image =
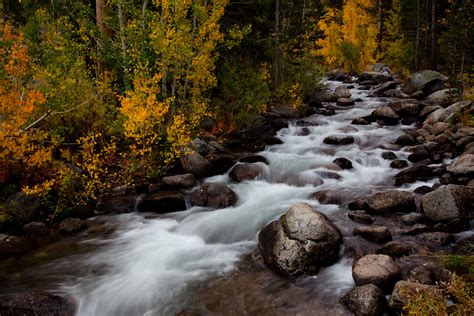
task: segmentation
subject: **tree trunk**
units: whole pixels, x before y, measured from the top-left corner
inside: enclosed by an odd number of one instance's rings
[[[276,0],[275,13],[275,25],[274,29],[275,35],[275,50],[274,55],[275,53],[273,64],[273,85],[275,90],[279,89],[280,79],[280,0]]]
[[[431,68],[434,70],[438,69],[437,68],[436,47],[437,42],[436,31],[436,0],[432,0],[431,13]]]
[[[98,26],[101,33],[102,34],[106,33],[105,26],[104,26],[105,6],[105,1],[103,0],[96,0],[96,20],[97,26]]]
[[[420,33],[420,0],[416,0],[417,2],[417,9],[416,26],[415,45],[415,52],[414,56],[415,60],[414,59],[415,65],[415,70],[419,70],[419,53]]]
[[[117,4],[118,10],[119,21],[120,29],[120,38],[121,42],[122,58],[122,65],[124,80],[125,87],[128,91],[130,88],[128,74],[127,50],[125,39],[125,23],[123,11],[124,6],[124,2],[122,0],[121,2]]]
[[[382,48],[381,46],[383,33],[383,12],[382,8],[383,4],[383,0],[378,0],[377,11],[377,47],[375,52],[375,56],[381,52]]]

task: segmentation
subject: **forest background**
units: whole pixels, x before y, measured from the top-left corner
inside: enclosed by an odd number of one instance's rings
[[[202,133],[203,127],[212,119],[212,133],[221,136],[256,125],[268,107],[277,103],[296,107],[310,100],[322,89],[321,80],[325,71],[338,68],[353,73],[365,70],[376,62],[383,62],[403,77],[419,69],[439,70],[450,77],[449,86],[457,89],[459,98],[473,98],[474,67],[473,1],[409,0],[348,0],[330,1],[290,0],[113,0],[70,1],[63,0],[5,0],[0,6],[0,204],[17,191],[40,196],[50,208],[53,216],[61,217],[75,208],[89,204],[118,185],[133,185],[158,179],[173,167],[180,156],[186,153],[193,139]],[[0,223],[9,221],[0,206]]]

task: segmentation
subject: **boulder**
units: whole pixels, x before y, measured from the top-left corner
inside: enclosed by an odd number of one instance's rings
[[[358,235],[362,236],[366,240],[378,243],[382,243],[393,240],[390,232],[386,226],[382,226],[374,225],[372,226],[363,226],[354,228],[353,233],[354,235]]]
[[[352,274],[356,285],[374,284],[386,292],[390,291],[395,283],[400,277],[400,268],[389,255],[370,254],[360,258],[354,262],[352,269]]]
[[[353,313],[357,316],[377,316],[382,314],[386,307],[387,301],[382,291],[376,286],[372,284],[367,284],[365,285],[356,287],[349,292],[340,299],[340,303],[344,305]]]
[[[342,169],[351,169],[353,168],[352,163],[349,159],[342,157],[338,157],[340,158],[336,158],[333,162],[337,165]]]
[[[412,99],[409,99],[405,100],[400,100],[392,102],[388,105],[391,108],[400,116],[403,117],[412,117],[416,116],[420,113],[421,109],[421,107],[417,100]]]
[[[383,159],[388,160],[393,160],[397,159],[397,157],[395,153],[390,151],[386,151],[381,154],[381,155]]]
[[[334,94],[339,98],[349,98],[351,97],[351,93],[347,87],[342,85],[335,88]]]
[[[141,199],[137,206],[137,211],[142,212],[152,212],[161,214],[165,213],[181,211],[186,210],[186,204],[185,197],[182,193],[173,191],[167,192],[168,191],[163,191],[154,194],[148,195]]]
[[[315,96],[315,100],[321,102],[336,102],[338,98],[338,97],[335,93],[328,91],[325,91],[321,92]]]
[[[435,168],[426,165],[420,164],[418,165],[414,165],[402,171],[395,175],[396,185],[401,185],[407,183],[412,183],[418,181],[424,181],[432,179],[436,176]]]
[[[339,248],[342,243],[342,235],[338,228],[323,214],[317,211],[307,204],[303,203],[297,203],[292,207],[277,221],[273,221],[260,231],[258,238],[258,246],[262,254],[265,263],[275,271],[287,276],[294,276],[305,273],[314,273],[318,271],[321,266],[331,264],[337,260],[339,252]]]
[[[446,245],[454,241],[454,237],[450,234],[445,232],[426,232],[424,233],[419,234],[416,236],[419,240],[420,239],[428,244],[435,246],[441,246]]]
[[[352,120],[351,124],[356,125],[369,125],[370,123],[369,121],[363,118],[357,118]]]
[[[351,106],[355,104],[354,100],[350,98],[338,98],[337,101],[337,105],[340,106],[344,107]]]
[[[435,111],[428,115],[422,125],[432,125],[438,122],[448,122],[453,119],[454,115],[459,115],[463,110],[465,108],[472,109],[472,101],[466,100],[468,101],[462,101],[455,103],[444,109],[442,108]]]
[[[400,118],[399,116],[393,109],[388,106],[382,106],[373,111],[371,115],[375,120],[382,120],[385,124],[390,125],[396,125],[398,122]]]
[[[423,223],[426,221],[426,217],[422,214],[418,213],[409,213],[411,214],[406,214],[400,217],[400,221],[405,225],[411,225]]]
[[[324,138],[323,142],[326,144],[335,145],[346,145],[354,143],[354,138],[353,136],[343,135],[334,135]]]
[[[449,185],[442,186],[431,192],[424,195],[421,201],[422,209],[426,217],[435,222],[442,222],[451,220],[457,218],[469,219],[474,211],[474,188],[466,186],[449,184]]]
[[[30,243],[24,238],[15,236],[12,236],[4,234],[0,234],[0,258],[12,256],[19,255],[29,250],[31,247]]]
[[[183,169],[186,173],[190,173],[196,177],[203,177],[212,174],[212,165],[210,162],[197,152],[192,151],[188,154],[181,156],[180,161],[181,165]]]
[[[406,99],[410,98],[410,96],[404,93],[400,90],[396,89],[391,89],[383,92],[383,96],[388,97],[390,97],[402,99]]]
[[[316,200],[321,204],[340,204],[341,202],[341,197],[337,191],[333,190],[325,190],[323,191],[319,191],[312,194],[310,198]]]
[[[378,83],[383,83],[389,81],[393,81],[393,77],[389,75],[378,72],[368,71],[360,73],[359,76],[359,81],[361,82],[369,80],[374,81],[376,81]]]
[[[410,296],[419,295],[422,293],[429,296],[433,296],[438,289],[434,286],[417,283],[406,281],[401,280],[396,283],[392,293],[389,300],[389,306],[394,309],[401,311],[408,302]],[[442,297],[442,294],[438,293],[439,297]]]
[[[96,206],[98,212],[105,214],[110,214],[129,213],[134,211],[135,203],[136,205],[137,195],[124,195],[126,196],[107,197],[107,198],[100,199]]]
[[[416,283],[427,284],[433,284],[434,276],[433,271],[429,268],[423,265],[420,265],[415,267],[409,271],[407,277],[407,281]]]
[[[465,154],[456,158],[452,163],[447,166],[447,170],[457,176],[468,176],[474,174],[474,154]]]
[[[371,196],[366,199],[367,206],[367,210],[369,213],[380,214],[384,214],[398,212],[402,212],[407,213],[415,211],[416,207],[414,198],[411,192],[406,191],[392,190],[388,190],[390,191],[380,192],[375,194]]]
[[[385,91],[389,90],[394,89],[397,87],[397,83],[394,81],[387,81],[375,87],[372,93],[375,96],[382,96]]]
[[[46,225],[42,222],[31,222],[29,223],[24,225],[22,228],[25,233],[30,236],[48,236],[49,234],[49,230]]]
[[[421,100],[425,98],[425,94],[421,91],[417,91],[409,95],[409,97],[417,100]]]
[[[375,219],[364,211],[362,210],[357,210],[353,211],[349,211],[348,213],[348,217],[353,221],[358,223],[369,224],[373,223],[375,220]]]
[[[6,214],[13,223],[17,225],[21,226],[35,219],[39,214],[41,210],[41,202],[39,197],[31,195],[24,194],[22,191],[13,195],[7,199],[4,209]]]
[[[445,89],[434,92],[427,97],[426,97],[425,101],[429,103],[429,104],[438,105],[445,105],[449,104],[450,100],[455,96],[454,94],[456,93],[455,90],[449,89]]]
[[[402,242],[396,241],[391,241],[378,250],[377,249],[377,254],[382,254],[387,255],[391,257],[398,258],[403,256],[407,256],[414,252],[415,250],[413,247],[408,244]]]
[[[264,169],[263,164],[259,163],[241,163],[243,164],[238,164],[234,166],[231,170],[229,174],[229,176],[233,181],[237,182],[241,182],[247,180],[253,180],[260,177],[263,173]]]
[[[414,145],[416,141],[414,136],[410,134],[403,134],[396,139],[395,144],[403,146],[410,146]]]
[[[422,119],[426,119],[427,116],[437,110],[443,109],[441,108],[443,107],[436,105],[432,105],[430,106],[426,106],[420,111],[419,116]]]
[[[291,119],[296,118],[299,116],[297,111],[292,107],[287,105],[278,104],[271,107],[270,106],[270,111],[277,114],[279,118]]]
[[[47,293],[37,292],[30,292],[21,294],[11,295],[0,299],[0,315],[5,316],[10,316],[25,315],[30,316],[39,315],[62,316],[70,316],[75,314],[75,306],[72,300],[60,296]]]
[[[414,73],[410,75],[406,84],[402,86],[402,91],[407,94],[411,94],[417,91],[422,91],[425,95],[429,95],[436,91],[442,89],[444,83],[448,78],[440,73],[432,70],[423,70]]]
[[[190,203],[194,205],[213,208],[225,208],[233,205],[237,202],[238,198],[234,191],[225,185],[220,183],[205,183],[192,192],[190,198]]]
[[[264,156],[258,155],[247,155],[249,156],[245,156],[239,159],[240,162],[245,163],[254,163],[261,162],[267,165],[269,165],[269,161]]]
[[[84,229],[87,227],[86,223],[84,220],[77,218],[67,218],[60,223],[59,227],[59,231],[62,233],[70,234],[75,233]]]
[[[421,150],[418,150],[409,155],[407,158],[410,162],[416,163],[422,161],[426,159],[429,159],[431,155],[430,154],[427,150],[423,149],[419,149]]]
[[[187,173],[185,174],[170,176],[163,177],[162,182],[162,184],[169,188],[178,189],[183,189],[192,188],[195,184],[195,178],[191,173]]]

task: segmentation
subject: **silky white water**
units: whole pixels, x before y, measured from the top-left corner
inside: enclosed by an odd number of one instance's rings
[[[308,197],[314,192],[329,189],[347,193],[351,197],[382,189],[392,185],[392,177],[399,171],[389,168],[390,161],[381,158],[382,146],[393,142],[407,126],[382,127],[376,124],[362,126],[349,124],[352,119],[370,114],[373,109],[387,101],[368,97],[365,91],[352,89],[353,98],[360,98],[364,101],[356,104],[354,108],[337,111],[336,115],[328,117],[315,116],[304,119],[315,126],[304,127],[310,130],[308,135],[300,136],[303,128],[291,121],[288,128],[281,129],[277,135],[284,144],[269,146],[260,154],[268,159],[269,163],[260,179],[232,184],[227,174],[209,178],[204,181],[226,183],[240,197],[236,205],[225,209],[211,210],[195,207],[183,212],[171,213],[157,218],[135,213],[115,216],[118,226],[117,231],[106,240],[99,238],[82,241],[86,244],[100,245],[99,249],[84,254],[71,256],[49,264],[49,269],[68,270],[75,271],[70,278],[57,285],[59,289],[73,295],[78,303],[78,315],[116,316],[121,315],[172,315],[182,310],[193,297],[194,290],[209,278],[227,274],[235,268],[242,256],[255,250],[258,232],[267,223],[276,219],[296,202],[305,201],[329,216],[343,233],[347,233],[346,223],[337,214],[343,211],[339,205],[321,205]],[[335,300],[353,285],[350,259],[342,258],[338,263],[324,269],[315,277],[309,278],[309,286],[318,287],[325,296],[332,296]],[[351,135],[356,139],[354,144],[337,146],[323,144],[323,139],[331,135]],[[338,157],[346,157],[352,161],[353,169],[333,171],[331,167],[332,161]],[[311,184],[315,177],[323,178],[324,183],[316,187]],[[333,179],[323,176],[328,172],[337,173],[341,178]],[[408,153],[401,151],[394,151],[400,160],[405,158]],[[421,184],[417,183],[405,188],[412,190]],[[335,89],[336,82],[328,82],[330,88]]]

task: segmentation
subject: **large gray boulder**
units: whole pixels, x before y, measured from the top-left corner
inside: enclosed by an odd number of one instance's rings
[[[432,70],[423,70],[414,73],[409,76],[408,81],[402,88],[403,92],[409,95],[418,91],[423,91],[424,95],[429,95],[443,88],[444,83],[448,78],[440,73]]]
[[[429,114],[423,123],[423,125],[432,125],[438,122],[448,122],[453,119],[454,116],[458,115],[463,112],[464,108],[472,109],[472,101],[466,100],[468,101],[463,101],[457,102],[453,104],[446,108],[439,109]]]
[[[356,287],[349,292],[341,298],[340,302],[344,305],[353,313],[357,316],[376,316],[381,315],[387,305],[387,301],[382,291],[376,286],[372,284],[367,284],[365,285]]]
[[[334,94],[339,98],[349,98],[351,97],[351,93],[347,87],[341,85],[336,88]]]
[[[16,225],[21,226],[35,219],[39,214],[41,210],[41,202],[39,197],[31,195],[28,195],[22,192],[20,192],[13,195],[7,199],[4,209],[9,219]]]
[[[389,306],[394,309],[398,310],[402,310],[403,308],[408,302],[410,296],[424,294],[429,296],[433,296],[438,289],[434,286],[411,282],[402,280],[397,282],[390,297],[389,302]],[[439,297],[443,297],[439,292]]]
[[[75,314],[75,306],[72,300],[60,296],[47,293],[37,292],[29,292],[29,293],[10,295],[0,299],[0,315],[5,316],[14,316],[25,315],[29,316],[38,315],[61,316],[71,316]]]
[[[266,264],[275,271],[288,276],[294,276],[305,273],[311,274],[317,272],[321,266],[331,264],[337,260],[339,252],[339,248],[342,243],[342,235],[338,228],[323,214],[317,211],[307,204],[303,203],[297,203],[286,212],[278,221],[274,221],[269,224],[259,233],[258,239],[258,245]]]
[[[211,163],[201,155],[195,151],[191,151],[191,152],[180,157],[180,162],[182,167],[185,172],[190,173],[196,177],[203,177],[211,174],[213,168]]]
[[[371,226],[362,226],[354,228],[353,233],[355,235],[359,235],[363,237],[365,239],[374,242],[378,243],[382,243],[387,242],[392,240],[392,236],[390,232],[386,226],[373,225]]]
[[[371,116],[376,120],[382,120],[385,124],[390,125],[396,125],[401,117],[390,107],[388,106],[383,106],[378,108],[371,113]]]
[[[398,264],[396,264],[390,256],[378,254],[370,254],[360,258],[354,262],[352,269],[352,274],[356,285],[374,284],[386,292],[391,290],[396,281],[400,279],[400,268]]]
[[[430,94],[427,98],[426,96],[425,101],[431,104],[436,105],[445,105],[449,104],[455,93],[455,90],[449,89],[443,89]]]
[[[414,197],[412,193],[407,191],[391,190],[387,190],[389,191],[380,192],[366,198],[367,210],[369,213],[378,214],[384,214],[398,212],[402,212],[407,213],[415,211],[416,207]]]
[[[451,164],[447,166],[447,170],[457,176],[468,176],[474,173],[474,154],[465,154],[456,158]]]
[[[193,187],[195,183],[195,178],[191,173],[187,173],[185,174],[170,176],[163,177],[162,182],[162,184],[166,186],[167,187],[177,189],[184,189]]]
[[[358,77],[361,82],[369,80],[373,80],[379,83],[383,83],[388,81],[392,81],[393,79],[393,77],[389,75],[378,72],[370,71],[365,71],[367,72],[362,72]]]
[[[229,173],[229,177],[236,182],[241,182],[247,180],[253,180],[260,177],[263,173],[264,169],[264,163],[241,163],[243,164],[238,164],[233,167]]]
[[[375,87],[373,91],[372,92],[373,95],[378,96],[382,96],[385,91],[389,90],[394,89],[397,87],[397,83],[394,81],[387,81]]]
[[[449,185],[442,186],[431,192],[424,195],[421,201],[422,208],[425,216],[434,222],[443,222],[458,218],[469,219],[474,211],[474,188],[466,186],[449,184]]]
[[[237,202],[238,198],[234,191],[232,190],[224,184],[218,183],[205,183],[197,188],[194,192],[191,193],[190,199],[190,203],[194,205],[213,208],[225,208],[233,205]]]
[[[393,109],[399,116],[406,117],[413,117],[418,115],[421,109],[421,107],[417,100],[413,99],[407,99],[405,100],[399,100],[389,103],[389,107]]]
[[[321,92],[315,96],[315,100],[321,102],[336,102],[338,98],[338,96],[334,93],[330,91],[325,91]]]

